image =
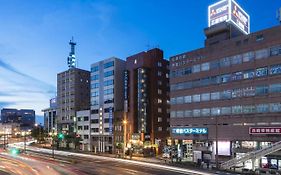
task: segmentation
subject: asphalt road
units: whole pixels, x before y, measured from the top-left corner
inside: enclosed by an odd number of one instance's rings
[[[153,166],[149,166],[145,164],[137,164],[125,162],[121,162],[108,159],[95,159],[75,157],[70,157],[62,156],[56,160],[50,159],[48,155],[28,154],[20,154],[16,156],[13,156],[3,151],[0,155],[0,175],[9,175],[7,174],[16,175],[89,175],[153,175],[167,175],[186,174],[195,175],[195,173],[181,173],[176,170],[166,169],[162,167],[157,168]]]

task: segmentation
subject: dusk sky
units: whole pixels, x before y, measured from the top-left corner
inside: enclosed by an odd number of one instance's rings
[[[73,35],[77,43],[76,56],[78,60],[78,68],[90,70],[90,64],[109,57],[114,56],[124,59],[128,56],[152,47],[158,46],[164,50],[165,58],[184,52],[203,47],[204,39],[203,29],[207,26],[207,6],[218,1],[212,0],[118,0],[113,1],[77,0],[1,0],[0,11],[1,26],[0,31],[0,107],[36,109],[36,115],[43,115],[41,110],[48,107],[49,99],[55,96],[56,86],[56,74],[67,69],[66,61],[70,49],[68,42]],[[276,11],[281,5],[281,0],[236,0],[251,17],[251,32],[267,28],[278,24],[276,17]]]

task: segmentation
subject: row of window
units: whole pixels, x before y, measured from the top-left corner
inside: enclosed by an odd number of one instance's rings
[[[104,108],[104,113],[107,113],[115,111],[114,110],[114,108],[110,107],[108,108]],[[91,110],[91,114],[98,114],[99,113],[99,109],[93,109],[95,110]]]
[[[281,112],[281,103],[269,103],[271,104],[267,104],[247,105],[240,105],[224,107],[205,108],[201,109],[185,110],[183,110],[171,111],[171,118],[193,117],[203,117],[210,116],[229,115],[249,114],[258,113],[278,112]]]
[[[259,85],[255,87],[251,86],[242,88],[238,88],[229,90],[225,90],[220,92],[214,92],[208,93],[210,92],[200,94],[196,94],[187,96],[182,96],[171,98],[171,102],[169,102],[173,105],[178,104],[190,103],[195,102],[199,102],[218,100],[232,99],[236,98],[254,96],[265,95],[269,93],[281,93],[281,84],[272,84],[268,85]]]
[[[111,67],[115,66],[114,65],[114,61],[110,61],[112,62],[108,62],[103,65],[104,69]],[[93,66],[95,67],[91,67],[91,71],[92,73],[95,72],[99,71],[99,67],[97,66]]]
[[[114,80],[112,79],[110,80],[108,80],[104,81],[104,86],[109,86],[114,84]],[[92,90],[93,89],[99,88],[99,83],[92,83],[91,86]]]
[[[265,58],[272,56],[281,55],[281,45],[277,46],[275,46],[268,49],[263,49],[255,51],[253,51],[229,57],[222,58],[218,60],[210,61],[212,62],[207,62],[200,64],[194,65],[191,67],[180,69],[173,71],[171,71],[171,77],[178,77],[188,75],[194,73],[222,68],[228,67],[232,65],[242,64],[244,62],[248,62]],[[173,63],[176,64],[178,63]]]
[[[99,105],[99,100],[97,98],[93,98],[91,101],[91,105],[94,106]],[[104,100],[104,104],[109,104],[114,103],[114,98],[109,98]]]
[[[114,93],[114,88],[112,88],[104,90],[104,95],[110,95]],[[99,91],[93,91],[92,93],[91,91],[91,96],[94,97],[98,97],[99,95]]]
[[[262,77],[269,75],[274,75],[281,74],[281,65],[279,64],[277,65],[273,65],[269,67],[263,67],[255,69],[248,70],[236,72],[231,74],[226,74],[208,77],[202,78],[203,79],[198,79],[191,81],[183,82],[171,85],[171,91],[194,88],[199,87],[217,84],[226,83],[233,81],[236,81],[244,79],[250,79]]]
[[[106,77],[104,78],[109,77],[114,75],[114,70],[112,70],[104,72],[104,77]],[[99,78],[99,74],[94,74],[96,75],[92,75],[91,78],[92,81],[100,79]]]

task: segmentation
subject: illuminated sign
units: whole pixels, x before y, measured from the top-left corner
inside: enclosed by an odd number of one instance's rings
[[[172,134],[186,135],[189,134],[208,134],[208,128],[172,128]]]
[[[281,127],[250,127],[249,130],[249,134],[257,135],[268,134],[281,134]]]
[[[224,21],[233,23],[234,25],[240,29],[243,33],[248,34],[250,33],[250,18],[248,14],[233,0],[222,0],[208,7],[208,25],[209,27],[219,23],[224,22]]]

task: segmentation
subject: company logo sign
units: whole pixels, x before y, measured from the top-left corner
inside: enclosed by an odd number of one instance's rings
[[[236,26],[243,32],[248,35],[250,31],[250,25],[249,27],[250,22],[250,18],[248,14],[233,0],[222,0],[208,7],[208,25],[209,27],[219,23],[224,22],[224,21],[233,23]]]
[[[182,135],[193,134],[208,134],[208,128],[172,128],[172,134]]]
[[[254,135],[255,133],[255,135],[270,134],[281,134],[281,127],[250,127],[249,130],[249,134]]]

